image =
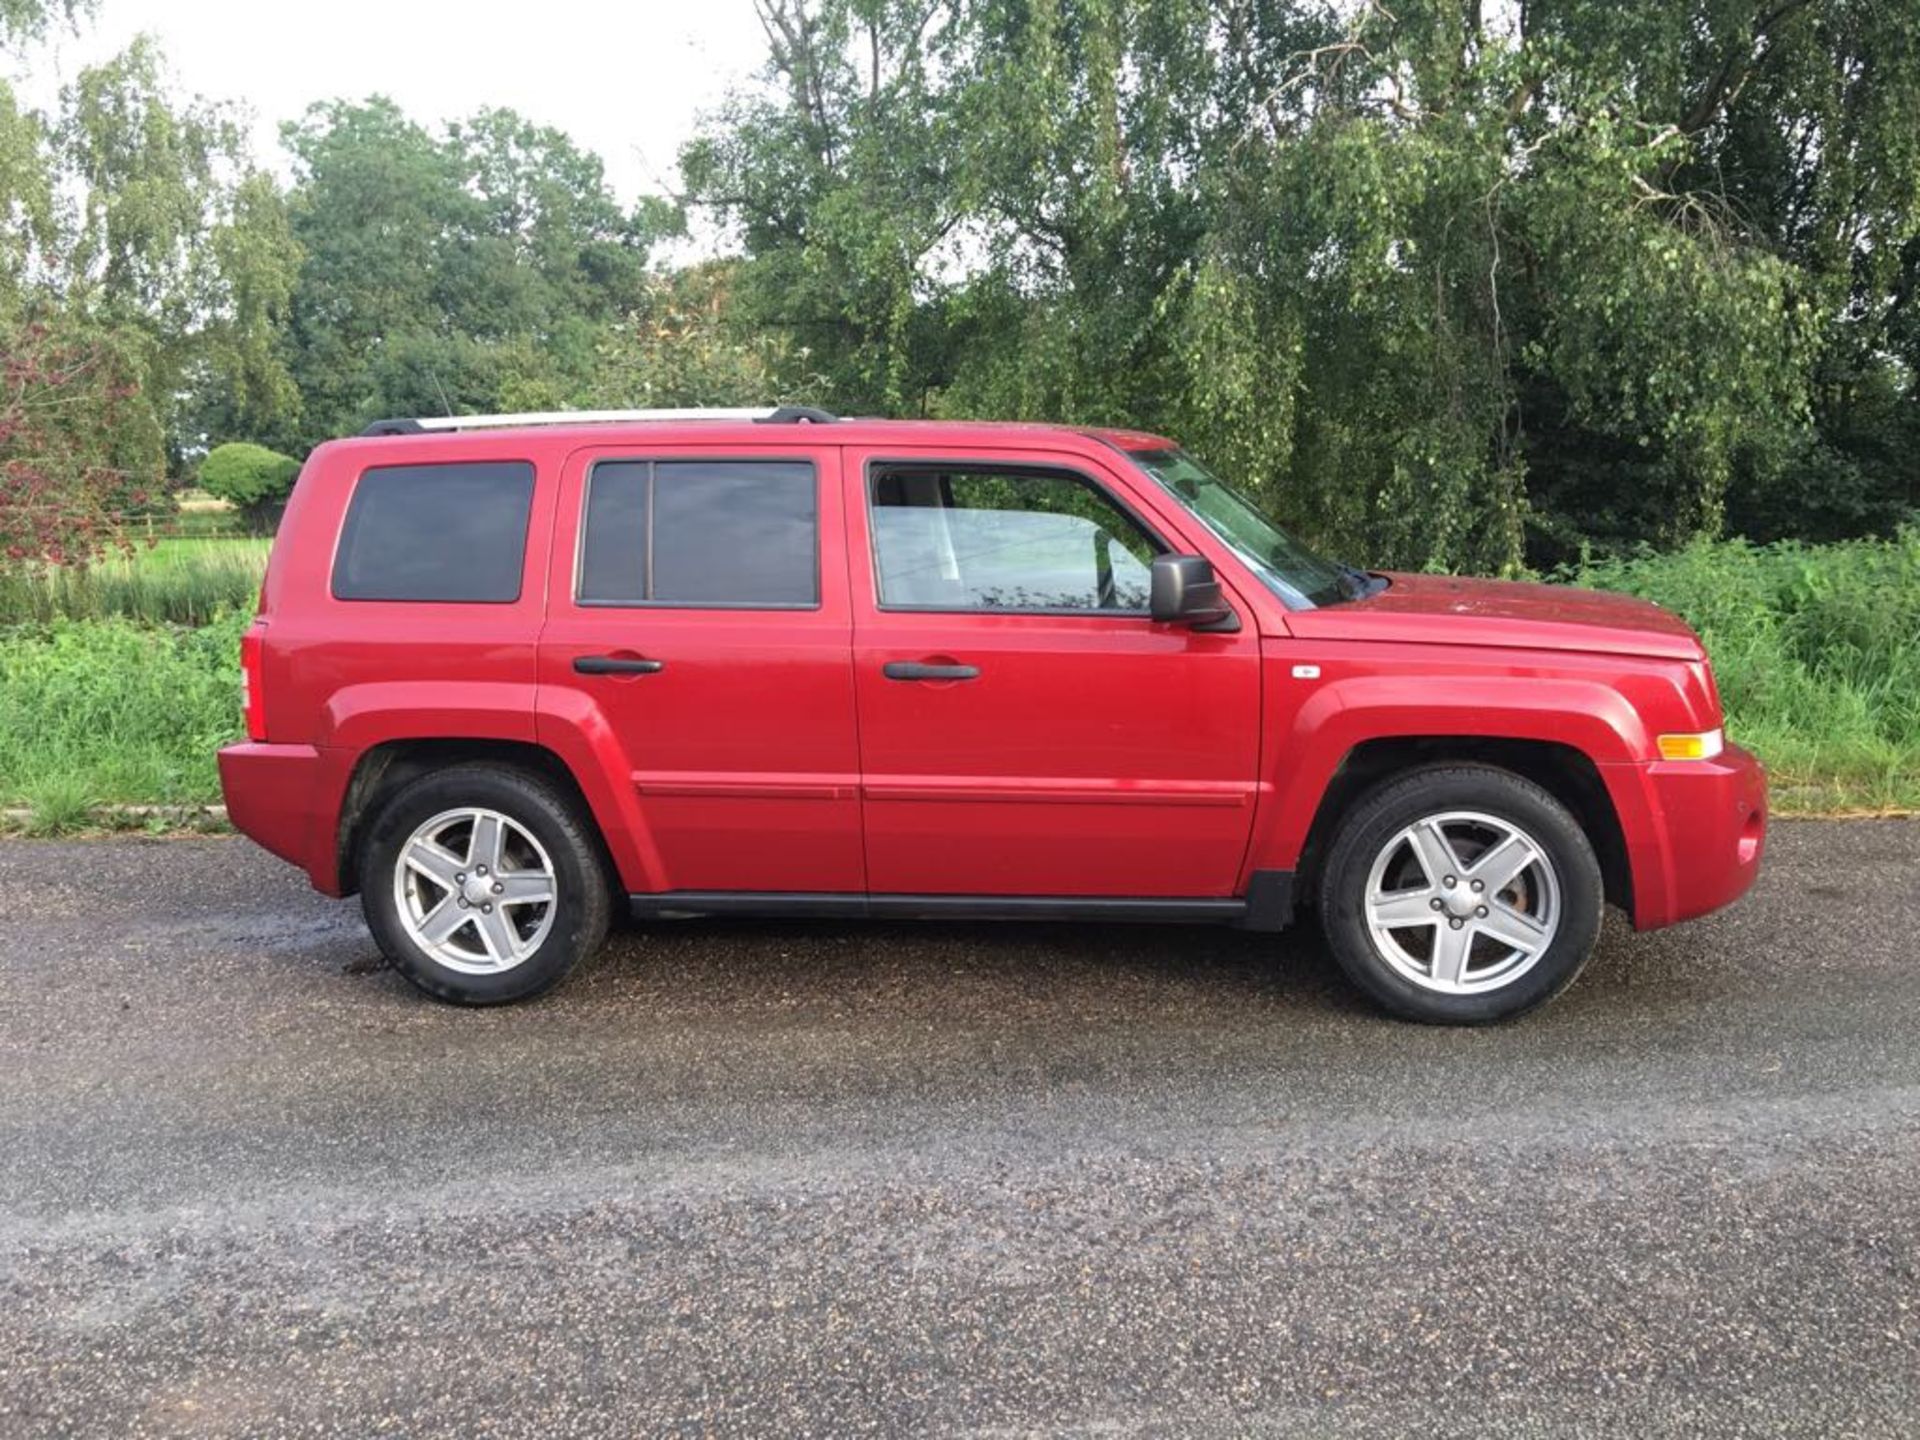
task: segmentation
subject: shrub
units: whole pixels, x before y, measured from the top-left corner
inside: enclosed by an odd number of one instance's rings
[[[1577,583],[1639,595],[1677,611],[1699,631],[1713,661],[1732,737],[1752,747],[1770,767],[1777,798],[1792,809],[1912,807],[1920,803],[1920,547],[1920,531],[1910,528],[1885,541],[1864,540],[1817,547],[1790,542],[1758,547],[1742,541],[1698,542],[1676,552],[1597,562],[1561,576]]]
[[[0,312],[0,573],[26,573],[94,558],[119,546],[127,521],[151,514],[164,502],[160,436],[152,411],[139,396],[139,364],[125,346],[97,333],[73,315],[56,315],[51,322],[19,323]],[[0,233],[5,230],[11,200],[0,198]],[[12,12],[8,0],[0,0],[0,17]],[[8,196],[7,179],[0,179],[0,196]],[[5,289],[4,267],[0,267],[0,291]]]
[[[31,805],[45,826],[69,825],[84,803],[199,804],[219,799],[215,751],[240,733],[238,644],[251,614],[237,609],[198,629],[146,625],[120,618],[0,628],[0,805]]]
[[[198,483],[206,492],[256,517],[265,515],[286,498],[301,467],[296,459],[247,441],[219,445],[206,456],[199,470]]]

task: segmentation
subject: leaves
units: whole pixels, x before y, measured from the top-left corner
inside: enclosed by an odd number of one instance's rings
[[[800,337],[823,402],[845,408],[1118,422],[1175,432],[1325,547],[1379,564],[1507,570],[1568,555],[1583,535],[1611,544],[1716,531],[1730,512],[1745,524],[1884,523],[1915,499],[1890,407],[1864,408],[1920,373],[1920,321],[1905,297],[1920,288],[1920,14],[1870,0],[1674,0],[1626,7],[1603,0],[1534,0],[1520,9],[1406,0],[1387,6],[1180,0],[1001,0],[950,9],[786,0],[766,91],[738,97],[685,157],[693,197],[734,225],[748,255],[737,290],[749,322]],[[874,54],[931,56],[872,107],[846,41],[868,33]],[[1783,478],[1792,456],[1853,487],[1838,503]]]
[[[599,159],[578,149],[565,136],[505,110],[487,109],[436,136],[409,120],[391,101],[318,105],[284,136],[299,165],[290,207],[291,233],[305,255],[292,291],[287,349],[302,411],[283,443],[302,448],[386,415],[443,413],[461,407],[493,412],[537,396],[557,405],[589,385],[602,336],[646,298],[648,247],[676,218],[651,205],[626,214],[610,195]]]
[[[199,487],[211,495],[241,508],[256,507],[286,498],[301,467],[296,459],[249,442],[229,442],[213,449],[202,462],[197,476]]]

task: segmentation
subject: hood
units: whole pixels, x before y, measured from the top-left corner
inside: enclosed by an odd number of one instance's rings
[[[1368,599],[1289,614],[1288,629],[1301,638],[1440,644],[1462,644],[1636,655],[1679,660],[1700,660],[1705,653],[1696,635],[1682,619],[1652,603],[1632,597],[1565,586],[1424,575],[1390,574],[1388,587]]]

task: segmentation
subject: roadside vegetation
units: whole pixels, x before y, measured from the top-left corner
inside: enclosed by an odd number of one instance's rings
[[[106,556],[86,566],[48,567],[38,572],[0,573],[0,624],[117,617],[157,624],[202,625],[222,614],[254,605],[270,547],[270,540],[177,538],[156,541],[150,546],[137,541],[131,553]]]
[[[1732,739],[1759,753],[1769,767],[1775,806],[1781,812],[1920,810],[1920,529],[1908,528],[1889,541],[1866,540],[1816,547],[1787,542],[1759,548],[1740,541],[1696,542],[1679,551],[1576,566],[1558,578],[1646,597],[1680,613],[1701,633],[1712,657]]]
[[[236,608],[201,626],[157,624],[122,617],[15,624],[0,632],[0,805],[30,812],[27,822],[45,830],[82,824],[92,806],[116,804],[176,806],[218,802],[215,752],[239,731],[238,637],[250,618],[250,609]]]
[[[239,734],[238,637],[252,616],[266,541],[169,541],[85,573],[0,585],[0,805],[6,829],[48,835],[110,824],[156,829],[203,823],[196,809],[220,800],[214,752]],[[1875,812],[1920,808],[1920,530],[1909,528],[1892,540],[1757,547],[1742,541],[1699,542],[1676,552],[1586,563],[1553,578],[1643,596],[1674,609],[1700,629],[1713,656],[1732,736],[1768,762],[1780,813]],[[156,807],[113,817],[101,807]]]

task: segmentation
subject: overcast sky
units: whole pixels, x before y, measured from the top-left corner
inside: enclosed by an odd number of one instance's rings
[[[517,0],[329,0],[305,5],[267,0],[102,0],[78,36],[62,36],[12,67],[30,103],[47,106],[78,69],[112,55],[141,31],[157,35],[185,89],[243,103],[252,113],[259,157],[282,170],[276,127],[319,99],[387,94],[418,120],[437,123],[490,104],[507,106],[564,131],[605,160],[610,180],[624,201],[676,187],[675,156],[702,111],[717,106],[731,87],[752,77],[764,60],[764,38],[750,0],[622,0]]]

